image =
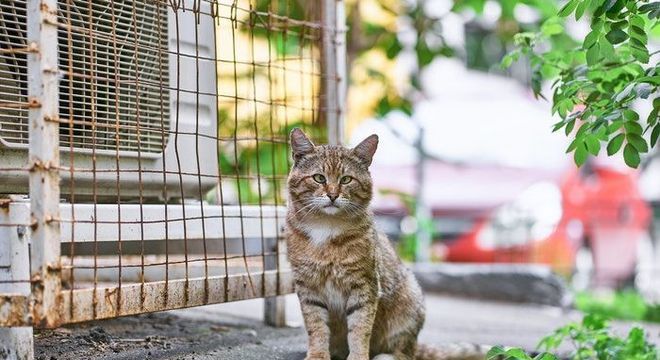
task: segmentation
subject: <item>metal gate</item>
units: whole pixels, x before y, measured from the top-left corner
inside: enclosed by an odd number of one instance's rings
[[[345,95],[345,37],[343,1],[165,0],[8,0],[0,4],[0,277],[0,355],[9,358],[32,358],[32,328],[50,328],[70,323],[267,296],[270,309],[277,308],[276,296],[294,291],[281,237],[285,216],[286,175],[289,168],[288,132],[295,126],[302,127],[320,142],[340,143]]]

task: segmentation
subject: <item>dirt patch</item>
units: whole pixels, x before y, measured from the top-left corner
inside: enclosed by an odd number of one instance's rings
[[[184,358],[220,349],[228,349],[239,346],[261,345],[264,338],[273,330],[255,323],[254,326],[240,326],[220,321],[200,321],[183,318],[167,313],[156,313],[96,322],[84,323],[52,330],[39,331],[35,333],[35,357],[39,360],[100,359],[171,359]],[[295,332],[300,330],[288,329]]]

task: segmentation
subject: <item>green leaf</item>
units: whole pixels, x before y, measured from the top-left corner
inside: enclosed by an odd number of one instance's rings
[[[520,53],[517,51],[512,51],[504,56],[502,59],[501,63],[501,67],[504,69],[510,67],[513,62],[518,60]]]
[[[584,143],[580,143],[576,148],[574,154],[574,160],[577,166],[580,166],[584,164],[588,156],[588,152],[587,148]]]
[[[599,154],[600,148],[600,142],[596,137],[592,136],[587,136],[585,140],[586,145],[588,150],[591,154],[595,156]]]
[[[651,132],[650,143],[651,147],[655,147],[658,142],[658,140],[660,136],[660,124],[657,124],[653,129],[652,134]]]
[[[597,8],[593,14],[593,18],[598,18],[602,16],[605,12],[613,6],[616,1],[617,0],[605,0],[606,1],[602,2],[602,5]]]
[[[623,30],[619,29],[614,29],[610,31],[605,36],[610,43],[614,45],[622,42],[628,39],[628,34],[626,34]]]
[[[587,51],[586,56],[587,63],[590,67],[596,64],[600,58],[600,54],[599,52],[600,48],[598,43],[596,43]]]
[[[632,84],[629,84],[620,92],[614,97],[614,99],[616,102],[620,102],[624,99],[628,97],[631,93],[635,85],[635,83],[630,83]]]
[[[513,348],[506,351],[506,355],[510,358],[512,358],[518,360],[533,360],[530,356],[525,353],[525,351],[519,348]]]
[[[614,2],[614,4],[606,11],[607,13],[609,18],[616,18],[616,16],[624,7],[626,3],[626,1],[622,0],[618,0]]]
[[[607,126],[607,130],[609,134],[611,134],[615,132],[623,126],[623,121],[619,119],[613,121]]]
[[[403,47],[396,36],[394,36],[394,40],[389,43],[386,50],[386,55],[388,59],[394,59],[400,52],[403,48]]]
[[[644,132],[640,124],[636,122],[632,121],[628,121],[624,123],[624,127],[626,131],[626,133],[630,133],[638,135],[640,135]]]
[[[649,18],[658,17],[654,13],[660,12],[660,2],[653,2],[651,3],[645,4],[639,7],[638,11],[641,13],[649,13]]]
[[[628,143],[633,145],[637,151],[641,153],[645,153],[648,152],[648,147],[646,141],[639,135],[632,133],[630,133],[626,135],[626,136]]]
[[[636,25],[632,25],[630,29],[631,33],[631,37],[632,36],[636,38],[645,43],[648,41],[648,37],[646,33],[643,28]]]
[[[428,65],[435,59],[436,55],[438,55],[437,51],[432,50],[425,39],[422,38],[418,40],[415,46],[415,51],[417,56],[417,60],[420,67],[424,67]]]
[[[627,27],[628,27],[628,21],[624,20],[620,21],[618,21],[611,24],[611,28],[614,29],[623,29]]]
[[[541,31],[544,35],[549,36],[550,36],[562,33],[564,29],[562,25],[556,22],[552,21],[547,21],[541,26]]]
[[[565,131],[565,135],[569,135],[572,131],[575,125],[576,120],[574,119],[570,121],[566,124]]]
[[[653,104],[654,104],[653,108],[649,114],[647,118],[647,124],[649,124],[649,126],[653,126],[657,123],[659,118],[660,108],[658,105],[660,98],[660,97],[655,99],[654,100]]]
[[[630,17],[630,22],[632,26],[642,29],[645,27],[645,22],[643,18],[641,16],[637,15],[634,15]]]
[[[609,41],[601,41],[603,42],[599,42],[600,49],[599,53],[601,58],[609,59],[615,56],[615,52],[614,47]]]
[[[506,351],[503,347],[499,346],[494,346],[487,352],[486,357],[486,359],[489,360],[494,359],[492,360],[498,359],[502,356],[506,356]]]
[[[635,111],[630,109],[627,109],[622,112],[624,120],[635,121],[639,120],[639,116]]]
[[[583,44],[583,49],[587,49],[591,47],[595,44],[596,44],[601,34],[600,29],[595,29],[588,33],[585,38]]]
[[[640,48],[634,46],[630,48],[631,52],[632,53],[634,58],[638,61],[645,64],[649,62],[650,58],[650,56],[647,49],[645,48]]]
[[[656,86],[660,86],[660,75],[656,75],[654,76],[645,76],[637,78],[637,82],[644,82],[655,85]]]
[[[571,0],[565,4],[560,10],[557,15],[561,17],[566,17],[572,13],[578,5],[578,1],[576,0]]]
[[[630,40],[630,45],[641,50],[647,49],[646,44],[647,40],[646,38],[642,38],[638,36],[633,36]]]
[[[535,358],[534,356],[534,360],[558,360],[558,359],[555,355],[545,352],[540,354],[538,354]]]
[[[618,134],[618,135],[611,139],[607,147],[607,153],[610,157],[611,156],[619,151],[621,148],[625,137],[624,134]]]
[[[575,10],[575,17],[576,21],[580,19],[583,15],[591,0],[586,0],[581,2],[577,5],[577,6]]]
[[[640,162],[640,158],[639,154],[637,150],[632,144],[628,143],[624,148],[624,153],[623,151],[624,159],[625,163],[629,166],[633,168],[637,168],[639,166]]]
[[[569,153],[575,149],[580,144],[582,144],[582,140],[577,138],[570,143],[566,150],[566,153]]]

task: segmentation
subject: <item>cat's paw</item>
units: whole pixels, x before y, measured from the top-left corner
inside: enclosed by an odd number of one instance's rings
[[[305,356],[305,360],[331,360],[331,357],[329,353],[308,353],[306,357]]]
[[[371,359],[372,360],[395,360],[397,359],[393,356],[395,355],[387,354],[380,354]]]
[[[369,360],[369,355],[367,354],[361,355],[363,354],[356,354],[350,353],[347,359],[348,360]]]

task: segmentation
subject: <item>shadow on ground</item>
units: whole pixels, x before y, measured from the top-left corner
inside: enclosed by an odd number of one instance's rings
[[[241,324],[220,319],[208,321],[193,320],[168,313],[158,313],[76,325],[53,330],[40,331],[35,334],[35,356],[37,360],[102,359],[125,360],[144,359],[243,359],[247,360],[268,359],[296,360],[305,358],[304,348],[299,345],[304,342],[304,331],[300,328],[272,329],[257,322],[245,321]]]

